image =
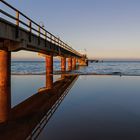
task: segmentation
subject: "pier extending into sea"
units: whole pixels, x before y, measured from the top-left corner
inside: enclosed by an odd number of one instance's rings
[[[0,12],[2,16],[0,18],[0,86],[9,86],[10,84],[11,68],[11,52],[16,52],[21,50],[25,50],[35,52],[37,52],[46,59],[46,75],[54,74],[53,73],[53,57],[56,56],[60,56],[61,60],[61,69],[64,73],[66,70],[66,64],[68,61],[68,71],[70,71],[76,68],[76,64],[81,65],[88,65],[87,55],[83,54],[82,54],[77,51],[64,42],[58,37],[49,32],[42,26],[38,24],[19,10],[14,7],[5,1],[1,0],[0,3],[4,5],[5,9],[0,9]],[[9,10],[13,10],[12,14],[8,12]],[[14,11],[14,16],[13,14]]]

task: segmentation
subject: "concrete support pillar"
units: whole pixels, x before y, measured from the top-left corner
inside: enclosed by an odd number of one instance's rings
[[[72,61],[72,69],[74,69],[75,71],[76,67],[76,58],[73,58]]]
[[[48,75],[49,74],[53,74],[53,55],[51,54],[52,55],[47,55],[46,58],[46,74]]]
[[[68,70],[71,71],[72,69],[72,58],[68,58]]]
[[[51,54],[49,55],[47,55],[46,58],[46,87],[47,89],[51,89],[53,86],[53,55]]]
[[[0,50],[0,122],[6,122],[4,121],[8,120],[10,110],[11,106],[11,92],[10,94],[11,90],[11,52],[9,52],[6,50]]]
[[[11,80],[11,52],[9,52],[5,50],[0,50],[0,86],[10,86]]]
[[[61,57],[61,70],[62,72],[66,71],[66,58],[65,57]]]

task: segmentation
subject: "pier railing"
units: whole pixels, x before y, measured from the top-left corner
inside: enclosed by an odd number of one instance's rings
[[[0,1],[0,2],[4,4],[7,8],[10,8],[10,10],[13,10],[15,14],[14,15],[9,13],[5,10],[0,9],[0,13],[1,13],[5,16],[13,20],[14,22],[11,23],[15,24],[18,28],[19,27],[25,26],[26,27],[26,31],[27,29],[31,35],[33,33],[37,35],[38,35],[39,38],[43,38],[45,40],[57,45],[58,46],[67,50],[81,57],[83,57],[83,55],[78,52],[74,49],[64,42],[58,37],[57,37],[51,33],[49,32],[40,25],[27,16],[17,9],[10,5],[10,4],[3,0]],[[26,19],[23,22],[22,18]],[[11,20],[9,21],[11,22]]]

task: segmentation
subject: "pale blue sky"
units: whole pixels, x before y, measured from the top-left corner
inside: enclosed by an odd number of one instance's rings
[[[89,57],[98,58],[104,58],[108,59],[112,58],[135,59],[140,59],[140,0],[5,0],[19,9],[27,15],[39,23],[41,21],[43,21],[47,30],[57,35],[69,44],[74,48],[79,51],[79,50],[83,52],[84,48],[86,49]],[[20,53],[14,54],[14,58],[25,57],[25,58],[32,57],[37,57],[33,53],[21,55]]]

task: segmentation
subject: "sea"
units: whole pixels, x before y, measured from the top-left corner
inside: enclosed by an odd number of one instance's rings
[[[106,61],[102,62],[97,62],[99,63],[92,62],[94,63],[89,62],[89,66],[88,67],[84,66],[81,66],[69,73],[79,74],[83,75],[82,74],[86,75],[90,74],[95,75],[103,75],[101,74],[110,75],[115,75],[136,76],[140,76],[140,61]],[[45,74],[45,62],[43,61],[12,61],[11,70],[13,75],[31,75],[29,74],[36,75],[41,75]],[[60,72],[60,61],[54,61],[54,73],[57,73],[59,70]]]
[[[60,70],[60,61],[54,61],[54,69],[53,82],[54,87],[58,88],[55,93],[46,89],[47,79],[45,75],[46,69],[45,71],[46,65],[44,61],[12,61],[11,70],[12,70],[11,83],[11,93],[8,87],[1,88],[0,97],[0,121],[4,121],[0,124],[0,140],[6,140],[5,136],[12,140],[29,138],[35,140],[95,140],[140,140],[140,85],[139,87],[140,79],[140,62],[116,61],[106,61],[95,63],[89,62],[89,66],[81,66],[74,70],[65,72],[68,73],[74,73],[74,75],[67,75],[63,77]],[[77,78],[65,90],[65,91],[61,98],[57,99],[57,101],[52,104],[54,99],[59,96],[58,91],[62,90],[65,84],[71,80],[66,76],[72,76]],[[13,114],[11,115],[17,117],[4,122],[6,118],[10,117],[7,109],[11,106],[10,110]],[[54,105],[47,113],[46,110],[50,105]],[[44,113],[46,114],[42,118],[37,117]],[[59,86],[63,80],[63,86]],[[52,87],[51,91],[55,91]],[[38,124],[33,127],[36,122]],[[15,113],[11,111],[15,111]]]

